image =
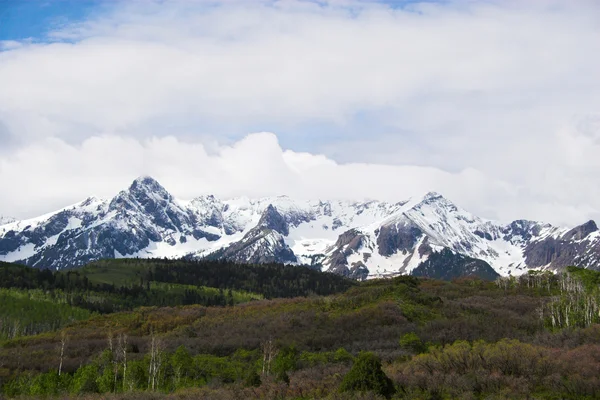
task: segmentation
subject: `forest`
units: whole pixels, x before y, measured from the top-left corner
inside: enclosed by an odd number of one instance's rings
[[[9,264],[0,264],[2,332],[0,344],[0,390],[6,398],[70,397],[74,398],[151,399],[159,398],[266,399],[600,399],[600,272],[571,267],[562,273],[532,271],[522,276],[487,280],[464,278],[447,281],[406,276],[358,283],[306,268],[277,265],[233,265],[224,261],[206,262],[131,259],[100,261],[72,271],[45,271]]]

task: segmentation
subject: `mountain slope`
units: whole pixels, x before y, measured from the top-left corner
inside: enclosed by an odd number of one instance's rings
[[[324,261],[330,268],[341,269],[339,252],[346,254],[347,266],[359,261],[368,263],[371,275],[382,276],[398,273],[409,273],[433,253],[446,249],[474,258],[484,260],[502,275],[523,273],[532,266],[527,263],[524,249],[548,238],[559,237],[565,231],[547,224],[521,220],[505,225],[480,218],[458,207],[439,194],[432,192],[422,197],[405,203],[403,207],[384,220],[356,230],[354,234],[361,237],[361,244],[351,249],[344,243],[338,244],[329,249],[329,258]],[[574,260],[566,257],[553,265],[558,268],[568,265]],[[565,241],[570,244],[573,240],[570,238]],[[535,267],[547,267],[547,265],[535,265]]]
[[[455,253],[448,249],[445,249],[440,252],[431,254],[429,258],[420,264],[412,271],[412,275],[417,276],[443,280],[450,280],[461,277],[468,276],[477,277],[488,280],[494,280],[500,276],[487,262],[469,257],[464,255]]]
[[[0,260],[21,263],[36,267],[61,268],[78,266],[103,258],[142,257],[225,258],[235,262],[305,264],[357,279],[410,273],[430,258],[446,250],[487,263],[500,275],[519,274],[530,268],[559,269],[572,264],[597,269],[600,258],[600,234],[593,220],[570,230],[534,221],[519,220],[504,224],[480,218],[460,208],[439,194],[433,192],[398,203],[326,201],[300,201],[284,196],[257,199],[241,198],[222,200],[210,195],[187,201],[177,200],[152,177],[140,177],[113,198],[107,200],[89,198],[79,203],[33,219],[0,224]]]

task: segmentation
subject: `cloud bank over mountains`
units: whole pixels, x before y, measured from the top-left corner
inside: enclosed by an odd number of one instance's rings
[[[189,198],[209,192],[220,196],[289,194],[295,197],[398,200],[434,189],[480,216],[505,220],[527,217],[571,226],[600,216],[600,158],[600,41],[600,6],[595,1],[477,1],[421,2],[406,4],[359,1],[224,1],[172,1],[108,3],[84,20],[50,27],[47,37],[1,42],[0,47],[0,158],[0,214],[28,217],[77,201],[92,192],[109,197],[138,175],[153,175],[178,197]]]

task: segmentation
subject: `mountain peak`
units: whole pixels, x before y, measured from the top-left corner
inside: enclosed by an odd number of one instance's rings
[[[433,191],[429,191],[431,192],[427,192],[423,197],[422,201],[433,201],[438,200],[445,199],[440,193]]]
[[[599,230],[596,224],[593,220],[587,222],[568,231],[563,237],[563,239],[570,240],[581,240],[585,238],[590,234]]]
[[[141,176],[133,181],[127,191],[131,194],[137,199],[146,198],[163,199],[168,201],[172,201],[172,196],[158,181],[153,178],[149,176]]]
[[[133,181],[129,188],[130,190],[134,189],[143,188],[147,188],[152,191],[161,190],[166,190],[160,184],[157,180],[150,176],[145,175],[137,178]]]
[[[420,197],[412,198],[409,203],[410,208],[420,209],[427,206],[435,208],[439,208],[446,209],[453,212],[458,210],[457,206],[438,192],[431,191]]]
[[[139,208],[145,209],[148,213],[158,207],[165,208],[166,204],[172,202],[173,198],[168,191],[153,178],[149,176],[141,176],[133,181],[127,190],[121,191],[110,203],[109,210],[124,208],[126,209]]]
[[[285,236],[289,235],[289,228],[287,223],[284,218],[272,204],[269,204],[263,213],[258,224],[259,226],[274,230]]]

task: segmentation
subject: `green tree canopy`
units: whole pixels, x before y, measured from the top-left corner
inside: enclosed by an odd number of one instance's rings
[[[383,371],[381,362],[377,356],[369,352],[363,352],[358,355],[353,366],[343,379],[340,389],[342,392],[346,391],[373,392],[389,398],[395,391],[392,381],[387,377]]]

